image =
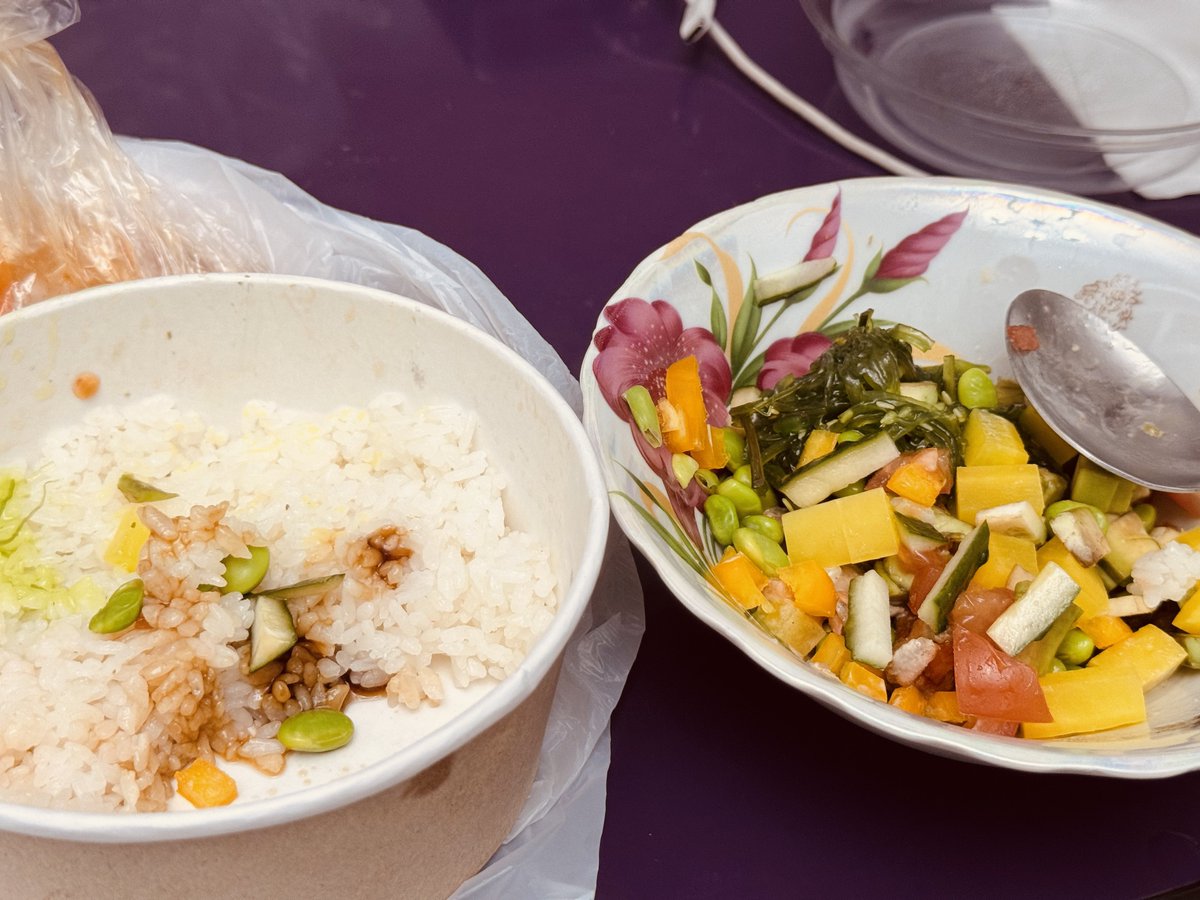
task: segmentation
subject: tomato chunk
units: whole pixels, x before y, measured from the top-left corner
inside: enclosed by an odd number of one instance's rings
[[[1005,588],[967,588],[957,599],[949,615],[950,622],[963,627],[978,634],[984,634],[1004,610],[1015,601],[1015,593]]]
[[[1018,722],[1048,722],[1053,721],[1033,667],[1010,656],[997,648],[987,637],[961,625],[953,625],[952,632],[956,691],[961,711],[974,716]]]
[[[1200,492],[1194,493],[1173,493],[1168,495],[1179,507],[1192,516],[1196,517],[1200,517]]]

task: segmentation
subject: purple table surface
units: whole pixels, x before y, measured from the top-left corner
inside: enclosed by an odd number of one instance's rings
[[[831,144],[744,81],[710,44],[685,45],[678,40],[679,0],[426,0],[291,0],[285,4],[236,0],[83,0],[83,20],[54,41],[74,72],[94,93],[117,133],[189,141],[282,172],[327,204],[422,230],[476,262],[577,371],[601,307],[642,257],[704,216],[769,192],[880,172]],[[612,762],[597,893],[602,897],[935,895],[1144,896],[1200,880],[1200,774],[1150,783],[1025,774],[934,758],[865,732],[771,678],[686,612],[639,559],[646,596],[648,631],[612,726]],[[794,0],[724,0],[720,19],[763,66],[828,112],[865,134],[835,84],[830,61]],[[1200,232],[1200,197],[1150,203],[1129,195],[1110,200]]]

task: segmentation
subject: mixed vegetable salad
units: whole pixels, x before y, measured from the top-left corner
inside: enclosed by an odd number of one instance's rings
[[[1200,527],[1185,531],[1158,520],[1178,508],[1080,456],[1047,426],[1013,382],[993,380],[989,368],[946,355],[938,365],[917,364],[913,350],[929,351],[931,339],[909,325],[877,325],[870,310],[835,338],[804,375],[787,374],[768,390],[744,386],[731,393],[728,426],[718,427],[707,409],[696,355],[668,366],[660,399],[638,384],[622,394],[634,425],[650,447],[670,453],[670,473],[681,490],[703,490],[701,540],[714,563],[707,567],[708,579],[723,595],[801,657],[862,693],[915,714],[987,732],[1041,739],[1097,731],[1145,720],[1145,693],[1183,666],[1200,667]],[[1006,335],[1018,350],[1036,347],[1036,333],[1017,330]]]

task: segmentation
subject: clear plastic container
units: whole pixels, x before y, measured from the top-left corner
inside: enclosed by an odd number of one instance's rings
[[[925,163],[952,174],[1022,182],[1091,194],[1137,189],[1176,173],[1200,159],[1200,55],[1193,46],[1200,31],[1200,6],[1167,0],[1144,3],[1076,0],[1034,0],[1001,4],[972,0],[799,0],[833,54],[840,85],[854,107],[885,139]]]

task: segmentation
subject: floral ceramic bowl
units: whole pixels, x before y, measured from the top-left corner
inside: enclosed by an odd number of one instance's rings
[[[1020,769],[1136,777],[1162,777],[1200,768],[1200,672],[1181,670],[1147,695],[1147,723],[1083,736],[1044,742],[984,734],[906,713],[850,689],[788,649],[713,586],[719,550],[700,510],[707,494],[693,479],[684,489],[672,473],[671,451],[647,444],[622,397],[639,384],[656,400],[663,396],[666,367],[694,355],[710,424],[728,424],[731,393],[749,385],[768,389],[787,374],[801,373],[863,310],[874,309],[876,321],[905,322],[935,338],[928,360],[951,352],[1006,373],[1003,320],[1009,302],[1021,291],[1038,286],[1072,296],[1146,348],[1189,395],[1200,399],[1200,377],[1190,336],[1200,333],[1200,294],[1194,274],[1200,266],[1200,240],[1154,221],[1066,195],[961,180],[883,178],[808,187],[766,197],[706,219],[641,262],[604,309],[582,371],[586,426],[598,447],[619,523],[686,607],[770,672],[818,701],[886,736],[944,755]],[[759,302],[751,288],[756,278],[799,266],[809,286],[774,302]],[[1192,524],[1181,510],[1175,512],[1179,525]]]

